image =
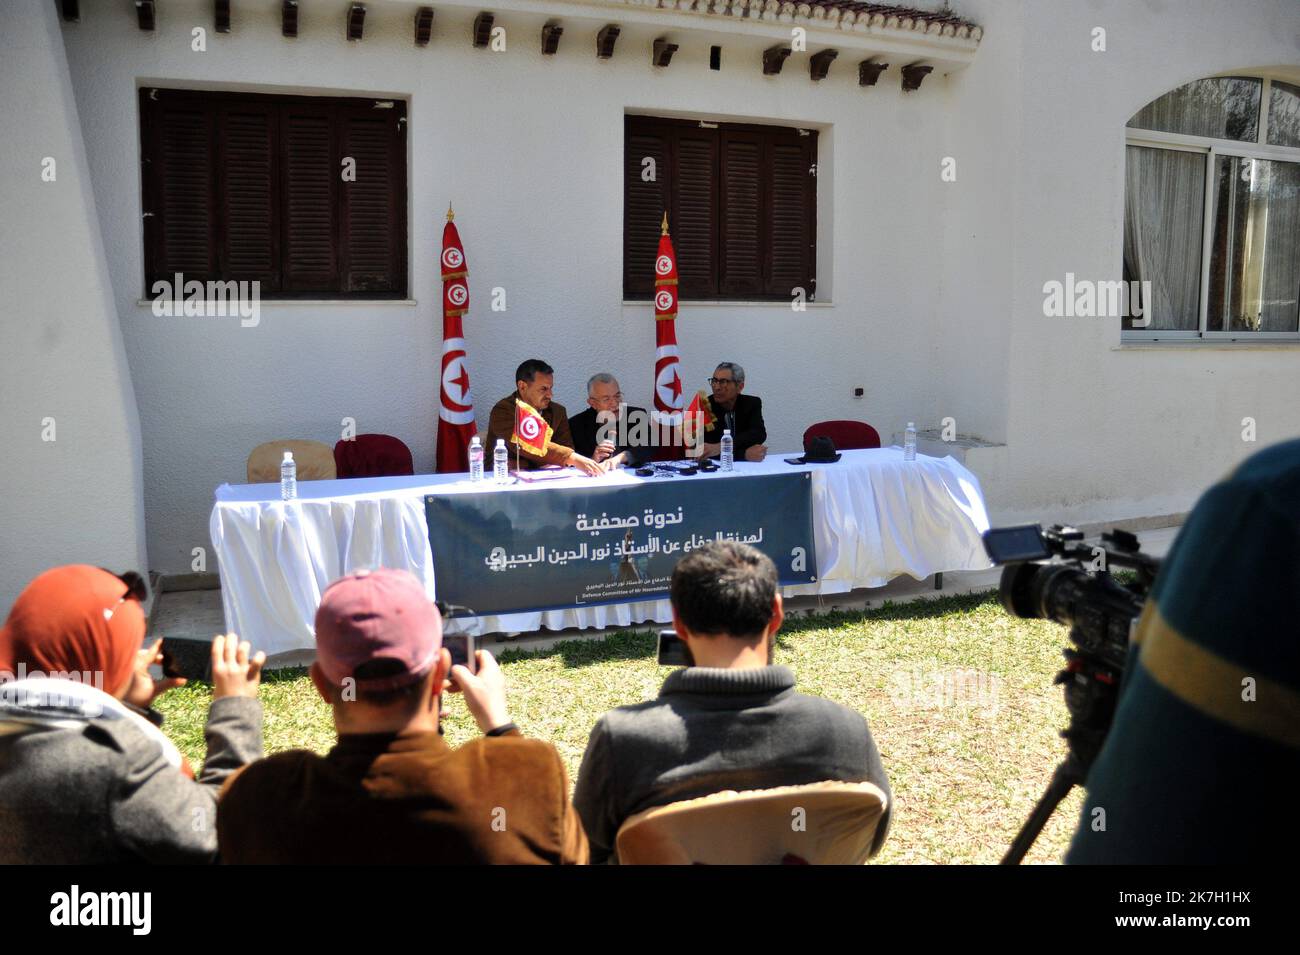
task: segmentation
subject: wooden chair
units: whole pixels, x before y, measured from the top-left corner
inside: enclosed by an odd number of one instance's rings
[[[826,782],[740,792],[730,790],[646,810],[627,819],[617,833],[615,846],[620,864],[777,864],[786,863],[829,864],[862,864],[869,858],[876,833],[889,803],[883,791],[870,782]]]
[[[296,476],[298,481],[331,480],[336,478],[336,467],[332,450],[328,445],[318,441],[298,439],[283,439],[259,444],[248,456],[246,470],[248,483],[278,483],[280,479],[280,469],[284,451],[291,451],[296,465]]]

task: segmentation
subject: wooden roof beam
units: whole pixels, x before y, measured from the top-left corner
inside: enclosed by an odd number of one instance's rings
[[[792,54],[792,48],[778,44],[765,50],[763,54],[763,75],[776,75],[781,72],[785,59]]]
[[[346,36],[349,41],[359,41],[363,38],[364,24],[366,13],[366,9],[363,3],[353,3],[349,8],[346,25]]]
[[[597,58],[608,59],[612,57],[616,40],[621,32],[619,26],[612,24],[608,24],[599,31],[596,38]]]
[[[154,31],[156,24],[156,13],[154,0],[135,0],[135,4],[139,29],[143,31]]]
[[[859,86],[875,86],[880,75],[884,70],[888,68],[889,64],[885,62],[872,62],[867,59],[859,63]]]
[[[297,0],[283,0],[281,9],[282,29],[282,35],[291,38],[296,38],[298,34],[298,7]]]
[[[828,74],[831,64],[838,55],[838,51],[831,49],[827,49],[814,54],[810,59],[810,78],[814,81],[819,81],[825,78]]]
[[[429,45],[434,15],[434,8],[427,6],[417,8],[414,18],[414,41],[417,46],[423,47]]]
[[[666,38],[656,38],[653,43],[652,64],[655,67],[667,67],[670,63],[673,55],[679,48],[678,44],[668,42]]]
[[[542,55],[554,55],[558,50],[558,46],[563,32],[563,28],[557,24],[552,23],[548,23],[543,26],[541,37]]]
[[[917,90],[926,76],[933,71],[933,66],[916,64],[911,64],[902,68],[902,90],[905,92]]]
[[[487,12],[482,12],[475,17],[473,24],[473,47],[478,48],[484,48],[488,46],[494,22],[494,14]]]

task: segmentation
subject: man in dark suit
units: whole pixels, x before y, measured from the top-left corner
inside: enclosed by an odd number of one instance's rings
[[[715,418],[714,424],[705,431],[703,452],[705,456],[714,457],[720,455],[720,444],[724,428],[730,430],[734,441],[734,452],[736,460],[763,461],[767,451],[765,444],[767,434],[763,420],[761,398],[744,394],[745,376],[744,368],[734,362],[723,362],[718,365],[710,382],[712,389],[710,401]]]
[[[574,448],[578,454],[588,457],[607,470],[613,470],[625,464],[635,466],[649,459],[651,448],[619,445],[620,424],[625,422],[624,440],[632,430],[632,423],[647,414],[644,409],[625,406],[618,380],[611,374],[602,372],[594,375],[588,380],[588,409],[568,419]]]

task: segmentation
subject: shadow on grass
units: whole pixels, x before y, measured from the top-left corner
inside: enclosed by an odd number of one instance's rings
[[[788,615],[776,641],[778,648],[788,647],[790,638],[805,632],[828,629],[876,620],[929,619],[972,612],[983,608],[1000,606],[996,591],[908,601],[904,603],[885,602],[881,607],[863,611],[841,611],[803,616]],[[581,639],[565,640],[545,649],[531,650],[510,648],[502,652],[499,658],[502,663],[531,659],[559,657],[566,668],[575,668],[601,663],[652,658],[657,654],[659,626],[648,629],[618,631],[602,639]]]

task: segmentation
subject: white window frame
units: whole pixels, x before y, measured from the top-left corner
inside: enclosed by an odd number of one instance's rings
[[[1125,148],[1125,169],[1128,146],[1151,147],[1199,153],[1205,156],[1202,253],[1199,299],[1199,324],[1196,330],[1123,329],[1121,319],[1121,342],[1186,341],[1227,342],[1300,342],[1300,327],[1294,332],[1211,331],[1207,329],[1211,253],[1216,212],[1216,167],[1219,156],[1282,161],[1300,164],[1300,147],[1275,146],[1267,144],[1269,107],[1272,81],[1271,77],[1238,73],[1228,73],[1204,78],[1240,78],[1261,80],[1260,111],[1256,141],[1252,142],[1187,135],[1126,127]],[[1127,177],[1125,177],[1124,201],[1127,205]]]

